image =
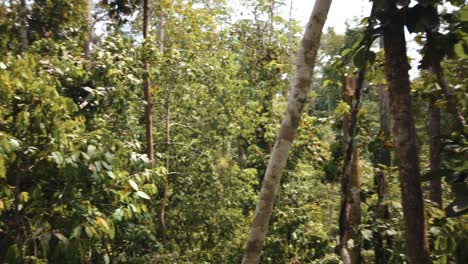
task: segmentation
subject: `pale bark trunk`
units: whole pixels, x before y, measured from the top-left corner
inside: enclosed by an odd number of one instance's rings
[[[340,253],[345,264],[352,263],[360,263],[359,226],[361,217],[360,198],[360,186],[359,163],[359,152],[356,143],[352,144],[351,160],[343,170],[342,187],[341,186],[342,198],[339,221],[340,231]],[[354,139],[350,137],[350,131],[354,130],[356,125],[356,120],[353,125],[349,122],[356,119],[357,111],[352,111],[353,116],[344,118],[343,129],[343,148],[345,159],[348,153],[349,141]],[[343,88],[343,101],[351,107],[356,90],[361,88],[357,87],[357,81],[355,77],[345,77],[345,85]]]
[[[435,100],[431,98],[430,107],[429,134],[430,136],[430,170],[433,171],[437,170],[441,168],[441,153],[442,149],[441,134],[441,115],[440,110],[435,104]],[[441,181],[440,177],[435,179],[431,179],[430,184],[430,200],[433,202],[438,204],[439,208],[442,208],[442,190]]]
[[[93,21],[93,17],[92,13],[93,9],[93,0],[88,0],[88,10],[87,25],[88,35],[86,41],[85,39],[84,48],[84,55],[88,62],[88,68],[91,68],[91,47],[93,40],[93,27],[94,29]]]
[[[310,89],[312,80],[312,76],[323,27],[331,4],[331,0],[317,0],[305,31],[300,49],[299,48],[296,64],[296,71],[289,96],[287,110],[277,137],[267,168],[263,182],[258,203],[256,207],[242,263],[247,264],[259,263],[264,240],[266,235],[273,208],[275,197],[280,185],[282,172],[286,165],[287,159],[301,119]]]
[[[407,60],[406,49],[406,42],[404,32],[404,20],[401,13],[395,8],[391,9],[387,16],[390,20],[384,28],[383,34],[384,38],[385,59],[386,67],[386,76],[389,87],[391,111],[394,120],[393,131],[396,153],[398,158],[403,211],[406,234],[406,245],[407,257],[410,264],[422,264],[431,263],[429,252],[424,214],[424,209],[423,198],[420,181],[419,152],[411,99],[409,76],[408,71],[410,67]]]
[[[160,231],[161,243],[165,244],[167,237],[167,228],[165,216],[166,209],[169,197],[168,190],[169,192],[170,176],[170,149],[171,141],[170,132],[171,134],[170,127],[170,121],[171,115],[170,108],[171,98],[169,92],[167,96],[166,111],[166,125],[165,123],[166,129],[166,176],[164,184],[163,197],[161,202],[161,206],[159,214],[160,226]]]
[[[28,29],[28,19],[27,12],[28,14],[26,0],[20,0],[19,12],[20,20],[20,35],[21,47],[21,51],[25,51],[28,47],[29,46]]]
[[[145,80],[144,91],[146,104],[145,107],[146,138],[148,159],[152,162],[154,161],[154,153],[153,130],[152,105],[151,90],[151,86],[149,74],[150,66],[146,58],[144,58],[144,70],[146,75]],[[151,0],[144,0],[143,5],[143,37],[145,41],[148,36],[149,14],[150,16],[149,1]]]

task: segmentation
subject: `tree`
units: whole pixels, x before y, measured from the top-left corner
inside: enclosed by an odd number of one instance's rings
[[[389,206],[385,202],[388,198],[389,192],[388,169],[391,165],[391,135],[390,114],[389,95],[385,86],[381,84],[378,87],[378,93],[380,113],[380,127],[379,132],[374,142],[373,160],[374,166],[374,182],[377,195],[377,202],[375,212],[375,217],[377,221],[387,222],[390,218]],[[374,245],[375,263],[387,263],[389,260],[388,254],[385,249],[391,246],[391,239],[386,235],[381,235],[386,231],[382,228],[379,227],[374,233]],[[387,243],[385,245],[385,239]]]
[[[154,153],[153,130],[152,102],[150,75],[149,77],[150,70],[150,66],[147,58],[144,58],[143,61],[145,73],[146,75],[144,87],[145,101],[145,114],[146,134],[147,154],[150,161],[153,162],[154,160]],[[149,25],[150,11],[149,0],[143,0],[143,36],[145,43],[148,37],[148,29]]]
[[[392,2],[386,8],[383,20],[384,27],[383,32],[385,56],[386,76],[388,84],[390,103],[394,123],[393,134],[398,161],[406,237],[406,248],[408,260],[410,264],[417,264],[430,263],[429,251],[424,213],[424,207],[421,186],[419,179],[420,175],[419,160],[419,153],[411,100],[409,76],[408,74],[409,66],[406,53],[406,42],[404,34],[404,26],[402,17],[405,9],[401,10],[396,7],[396,3]]]
[[[439,107],[438,107],[434,98],[431,98],[429,107],[430,111],[429,127],[430,145],[430,170],[434,172],[441,169],[441,156],[442,152],[441,129],[441,113]],[[442,191],[441,178],[437,178],[431,179],[430,184],[430,200],[435,203],[442,209]]]
[[[25,51],[29,44],[28,29],[28,25],[27,21],[28,13],[26,2],[26,0],[20,0],[19,11],[20,21],[21,19],[20,26],[21,51]]]
[[[266,171],[259,197],[259,201],[256,208],[242,263],[259,263],[264,238],[265,238],[274,203],[274,200],[279,187],[282,171],[285,167],[289,152],[301,119],[309,91],[316,57],[319,46],[322,29],[324,24],[331,4],[331,0],[317,0],[307,25],[297,57],[296,66],[296,72],[293,80],[288,102],[288,107],[276,140]]]
[[[344,155],[345,159],[342,180],[342,199],[339,222],[340,226],[340,254],[345,264],[352,263],[361,263],[361,258],[360,251],[359,226],[361,222],[360,187],[359,158],[359,152],[356,140],[350,137],[355,137],[355,132],[349,133],[355,130],[357,116],[357,111],[351,111],[352,116],[346,116],[343,121],[343,135]],[[353,102],[359,94],[361,87],[357,87],[359,84],[356,77],[346,76],[343,87],[343,101],[351,108],[359,106],[354,106]],[[352,148],[350,157],[348,152],[350,147]],[[352,144],[348,143],[351,141],[356,141]],[[349,163],[345,160],[350,158]]]

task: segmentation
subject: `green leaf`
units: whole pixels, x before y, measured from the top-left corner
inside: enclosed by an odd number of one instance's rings
[[[69,240],[68,242],[68,238],[63,235],[59,233],[54,233],[54,237],[55,235],[62,243],[67,244],[68,244]]]
[[[56,151],[55,151],[51,153],[51,155],[55,163],[60,166],[61,165],[63,164],[64,160],[64,159],[61,153]]]
[[[345,57],[347,55],[353,50],[349,48],[346,48],[348,49],[344,49],[341,53],[341,56]]]
[[[115,179],[116,178],[115,174],[111,171],[106,171],[106,173],[111,179]]]
[[[103,218],[99,216],[96,219],[97,223],[100,225],[102,225],[107,231],[109,228],[109,226],[106,220]]]
[[[466,6],[463,6],[463,8],[461,8],[459,12],[460,12],[460,21],[463,22],[468,22],[468,5],[464,5]]]
[[[96,151],[96,146],[92,145],[88,145],[87,150],[87,154],[89,157],[93,157]]]
[[[12,144],[13,150],[17,150],[19,149],[21,145],[20,141],[17,140],[13,138],[10,138],[10,141],[9,139],[11,146]]]
[[[130,185],[135,191],[139,191],[139,187],[138,186],[133,180],[130,180],[128,181]]]
[[[72,233],[70,238],[79,238],[81,235],[81,225],[78,225],[77,227],[73,229]]]
[[[365,47],[360,47],[357,52],[354,54],[353,59],[353,63],[355,67],[360,69],[361,68],[365,65],[366,61],[366,55],[367,52]]]
[[[464,44],[463,41],[461,41],[457,43],[454,46],[454,51],[456,55],[460,58],[466,58],[468,57],[466,53],[464,48]]]
[[[1,155],[0,158],[0,179],[2,179],[6,177],[6,167],[5,160]]]
[[[85,227],[85,232],[89,238],[92,238],[96,233],[95,229],[91,226],[87,225]]]
[[[122,209],[120,208],[116,209],[116,210],[113,215],[114,218],[119,221],[122,220],[124,213]]]
[[[150,200],[151,199],[145,192],[141,191],[137,191],[137,192],[136,194],[140,197],[144,199]]]
[[[373,236],[373,234],[372,230],[368,229],[364,229],[360,231],[362,232],[361,233],[364,239],[365,238],[367,240],[372,240]]]

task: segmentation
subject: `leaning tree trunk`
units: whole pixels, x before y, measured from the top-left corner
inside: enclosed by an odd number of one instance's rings
[[[411,99],[409,76],[408,71],[410,67],[407,60],[406,49],[406,42],[404,32],[404,20],[401,13],[394,7],[387,16],[389,20],[383,31],[386,69],[386,76],[389,87],[390,101],[391,108],[394,121],[393,130],[393,134],[395,142],[395,148],[398,159],[404,221],[406,233],[406,245],[407,257],[410,264],[425,264],[431,262],[429,252],[424,215],[424,209],[423,198],[420,181],[419,152]]]
[[[151,86],[149,74],[150,68],[147,58],[144,58],[144,62],[145,80],[144,91],[146,104],[145,107],[145,114],[146,132],[147,154],[150,161],[153,162],[154,160],[154,154],[153,131],[152,105]],[[148,30],[150,10],[149,7],[149,0],[144,0],[143,5],[143,38],[146,40],[148,36]]]
[[[431,97],[430,108],[429,133],[430,137],[430,170],[433,171],[437,170],[441,168],[441,153],[442,149],[441,136],[441,115],[440,110],[435,103],[435,99]],[[436,178],[430,180],[430,200],[435,203],[438,204],[439,208],[442,208],[442,193],[441,178]]]
[[[298,52],[296,64],[296,71],[289,96],[287,109],[269,161],[263,182],[258,203],[256,207],[244,254],[242,263],[246,264],[259,263],[261,252],[271,216],[276,194],[279,188],[282,172],[286,165],[287,159],[301,119],[310,89],[312,80],[312,76],[323,27],[332,1],[330,0],[317,0],[306,28],[303,38],[301,46]]]
[[[342,198],[339,221],[340,233],[340,254],[345,264],[351,264],[360,263],[361,258],[360,254],[359,235],[359,227],[361,220],[360,193],[359,157],[359,152],[355,141],[352,145],[351,160],[345,167],[343,171],[342,185],[341,189],[342,193]],[[346,160],[350,140],[354,140],[354,138],[350,138],[350,131],[355,131],[357,115],[358,111],[350,111],[354,116],[345,117],[343,124],[343,135],[344,155]],[[356,78],[346,76],[343,89],[343,101],[352,108],[353,97],[355,96],[357,87],[357,82]],[[352,119],[354,123],[350,124]]]

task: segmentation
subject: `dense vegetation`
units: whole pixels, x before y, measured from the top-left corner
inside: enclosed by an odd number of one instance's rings
[[[241,263],[255,263],[246,256],[260,257],[260,263],[468,263],[468,129],[465,118],[468,114],[468,8],[463,0],[374,1],[369,17],[350,22],[344,35],[329,28],[314,36],[329,0],[318,0],[302,42],[302,27],[294,18],[282,16],[286,0],[225,1],[221,0],[99,0],[0,0],[0,263]],[[421,55],[417,76],[408,77],[409,66],[406,51],[405,28],[412,34]],[[265,239],[256,236],[257,221],[263,221],[268,229]],[[260,202],[252,225],[259,194],[263,203],[274,205],[271,218]],[[243,17],[229,15],[238,7],[243,10]],[[274,162],[287,156],[285,167]],[[292,144],[286,152],[283,143]]]

